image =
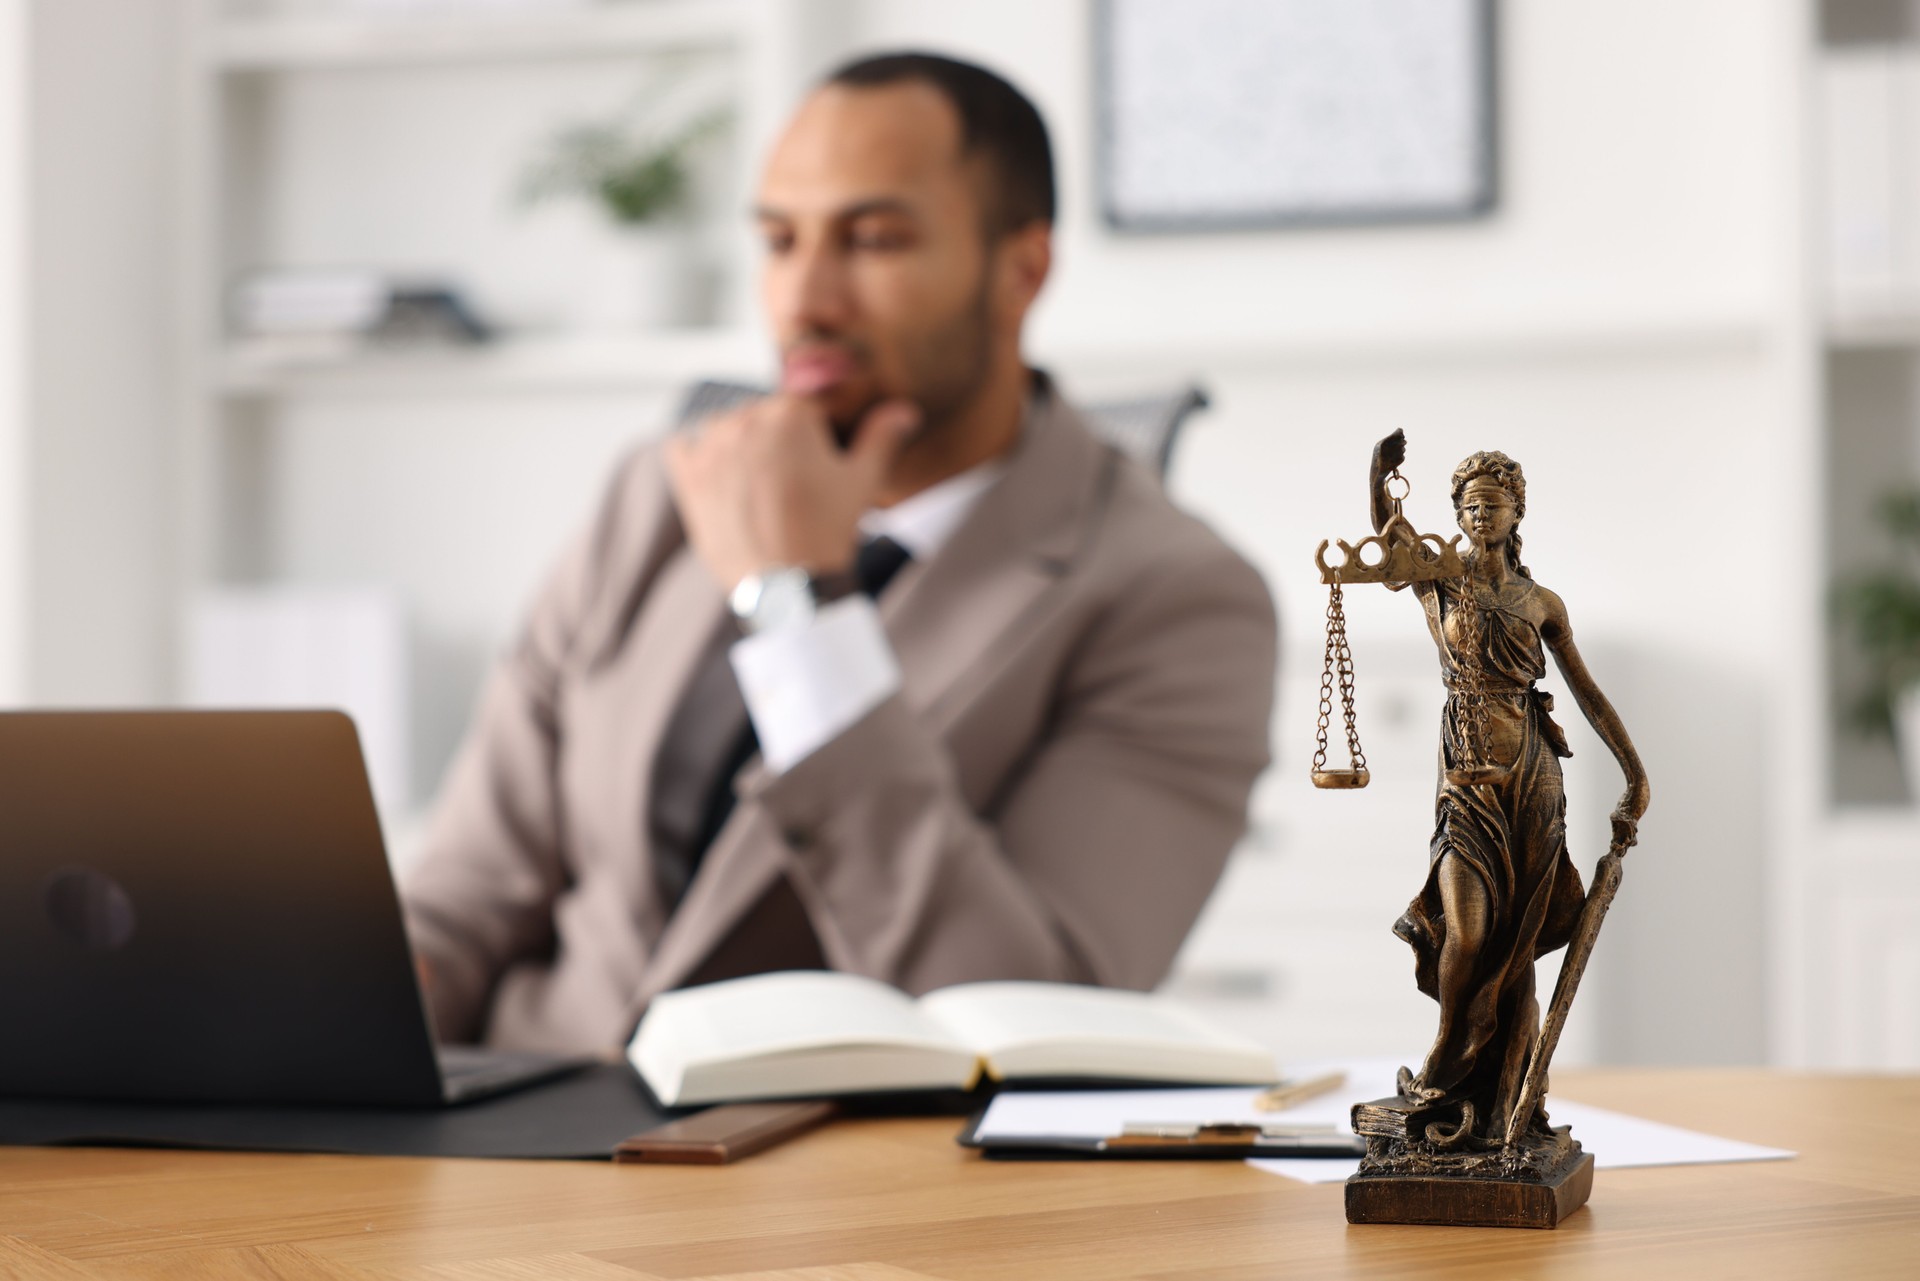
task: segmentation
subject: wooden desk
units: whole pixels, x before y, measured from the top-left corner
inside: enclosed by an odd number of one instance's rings
[[[1793,1162],[1599,1172],[1590,1204],[1555,1232],[1345,1225],[1340,1186],[1306,1186],[1233,1163],[991,1164],[953,1145],[954,1120],[845,1121],[728,1169],[104,1150],[0,1149],[0,1277],[53,1281],[66,1278],[487,1278],[804,1277],[827,1281],[910,1281],[914,1278],[1233,1278],[1369,1276],[1475,1278],[1920,1277],[1920,1078],[1798,1078],[1758,1072],[1564,1072],[1555,1083],[1566,1097],[1803,1153]]]

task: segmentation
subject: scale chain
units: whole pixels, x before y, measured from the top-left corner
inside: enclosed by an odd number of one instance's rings
[[[1316,773],[1324,771],[1335,687],[1337,681],[1352,770],[1364,773],[1367,768],[1365,756],[1358,737],[1355,707],[1354,670],[1346,631],[1341,584],[1334,582],[1330,587],[1327,615],[1328,627],[1317,717],[1316,746],[1312,767]]]
[[[1354,669],[1342,611],[1342,616],[1337,645],[1338,676],[1344,721],[1352,768],[1360,772],[1367,772],[1366,758],[1358,736],[1355,703],[1355,686]]]

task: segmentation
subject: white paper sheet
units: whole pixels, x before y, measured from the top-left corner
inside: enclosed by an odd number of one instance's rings
[[[1252,1105],[1260,1089],[1228,1088],[1001,1094],[989,1107],[976,1132],[980,1139],[1032,1137],[1102,1138],[1117,1134],[1128,1122],[1329,1122],[1347,1132],[1353,1104],[1394,1094],[1397,1063],[1391,1060],[1356,1060],[1291,1064],[1288,1075],[1299,1079],[1343,1069],[1348,1075],[1345,1087],[1281,1112],[1260,1112]],[[1554,1124],[1571,1124],[1575,1137],[1594,1155],[1598,1169],[1785,1159],[1795,1153],[1708,1135],[1564,1100],[1555,1095],[1548,1105]],[[1355,1158],[1289,1158],[1252,1159],[1250,1166],[1307,1182],[1326,1183],[1345,1181],[1358,1167]]]
[[[1261,1112],[1253,1106],[1261,1088],[1248,1087],[1001,1094],[992,1101],[977,1131],[979,1139],[1033,1136],[1101,1138],[1113,1136],[1128,1122],[1241,1122],[1332,1123],[1338,1131],[1350,1132],[1350,1109],[1354,1102],[1393,1094],[1397,1064],[1389,1060],[1329,1061],[1290,1063],[1286,1074],[1295,1080],[1345,1070],[1348,1079],[1344,1087],[1282,1112]]]
[[[1036,1136],[1095,1139],[1116,1136],[1128,1122],[1219,1122],[1252,1120],[1307,1119],[1294,1113],[1259,1113],[1251,1103],[1259,1088],[1221,1088],[1022,1093],[1001,1094],[992,1101],[975,1134],[982,1140]]]

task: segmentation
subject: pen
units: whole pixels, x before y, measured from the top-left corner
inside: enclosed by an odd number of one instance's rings
[[[1279,1138],[1330,1134],[1336,1131],[1333,1123],[1287,1123],[1277,1122],[1255,1123],[1223,1122],[1202,1123],[1190,1122],[1128,1122],[1123,1126],[1121,1137],[1129,1139],[1157,1139],[1181,1141],[1246,1143],[1264,1138]]]
[[[1333,1126],[1300,1126],[1232,1122],[1207,1124],[1187,1123],[1130,1123],[1120,1135],[1097,1142],[1096,1150],[1115,1155],[1158,1156],[1346,1156],[1363,1154],[1365,1143],[1355,1135],[1337,1132]]]
[[[1280,1111],[1336,1090],[1346,1083],[1346,1073],[1341,1070],[1301,1081],[1283,1081],[1257,1096],[1254,1101],[1255,1109],[1262,1111]]]

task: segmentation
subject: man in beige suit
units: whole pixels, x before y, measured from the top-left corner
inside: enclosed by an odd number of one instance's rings
[[[946,59],[903,54],[850,65],[806,99],[771,155],[758,196],[764,309],[783,356],[779,393],[631,456],[587,529],[545,582],[519,640],[492,676],[404,896],[440,1036],[512,1047],[582,1049],[624,1042],[652,997],[666,989],[771,969],[831,966],[918,992],[966,980],[1029,978],[1147,988],[1160,981],[1243,829],[1249,788],[1265,764],[1276,647],[1273,605],[1258,575],[1201,524],[1170,506],[1154,476],[1100,443],[1020,353],[1021,326],[1050,268],[1054,188],[1045,128],[1029,102],[991,73]]]

